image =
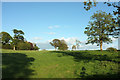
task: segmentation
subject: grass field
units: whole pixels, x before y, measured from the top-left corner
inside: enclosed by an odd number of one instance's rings
[[[6,50],[2,50],[2,74],[3,78],[108,78],[117,78],[119,77],[118,74],[119,69],[117,68],[119,67],[118,63],[120,62],[118,54],[120,53],[120,50],[119,52],[97,51],[20,51]]]

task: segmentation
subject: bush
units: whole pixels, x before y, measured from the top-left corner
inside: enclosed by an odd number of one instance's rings
[[[3,47],[1,48],[6,49],[12,49],[13,48],[12,45],[8,44],[5,44],[1,46]]]
[[[112,47],[110,47],[105,50],[110,51],[118,52],[117,51],[117,49]]]
[[[17,49],[20,50],[30,50],[31,49],[31,45],[29,43],[25,42],[19,42],[17,45]]]
[[[40,49],[35,43],[34,48],[34,50],[39,50]]]

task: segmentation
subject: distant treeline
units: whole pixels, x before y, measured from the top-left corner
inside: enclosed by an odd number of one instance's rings
[[[25,40],[24,36],[24,32],[21,30],[13,29],[14,36],[12,38],[11,35],[9,33],[5,32],[1,32],[0,35],[0,42],[1,40],[0,44],[2,47],[2,49],[7,49],[20,50],[38,50],[39,49],[37,45],[36,47],[36,44],[31,42],[29,42],[26,40]]]

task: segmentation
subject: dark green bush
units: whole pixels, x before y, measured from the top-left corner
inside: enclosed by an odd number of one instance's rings
[[[117,51],[117,49],[112,47],[110,47],[105,50],[110,51],[118,52]]]
[[[40,49],[37,45],[36,47],[36,43],[33,48],[35,49],[33,50],[39,50]]]
[[[31,49],[31,45],[27,42],[19,42],[17,45],[17,49],[20,50],[30,50]]]
[[[1,48],[6,49],[12,49],[13,48],[12,45],[8,44],[5,44],[1,46],[3,47]]]

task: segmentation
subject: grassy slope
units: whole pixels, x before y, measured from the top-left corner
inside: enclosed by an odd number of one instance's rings
[[[16,78],[24,77],[25,78],[78,78],[83,77],[87,78],[94,77],[116,77],[118,72],[118,53],[120,52],[113,52],[101,51],[103,52],[97,51],[20,51],[6,50],[2,50],[3,66],[3,78],[9,77]],[[84,68],[85,68],[85,70],[81,70]],[[85,75],[84,73],[85,71]],[[94,75],[96,76],[93,76]]]

